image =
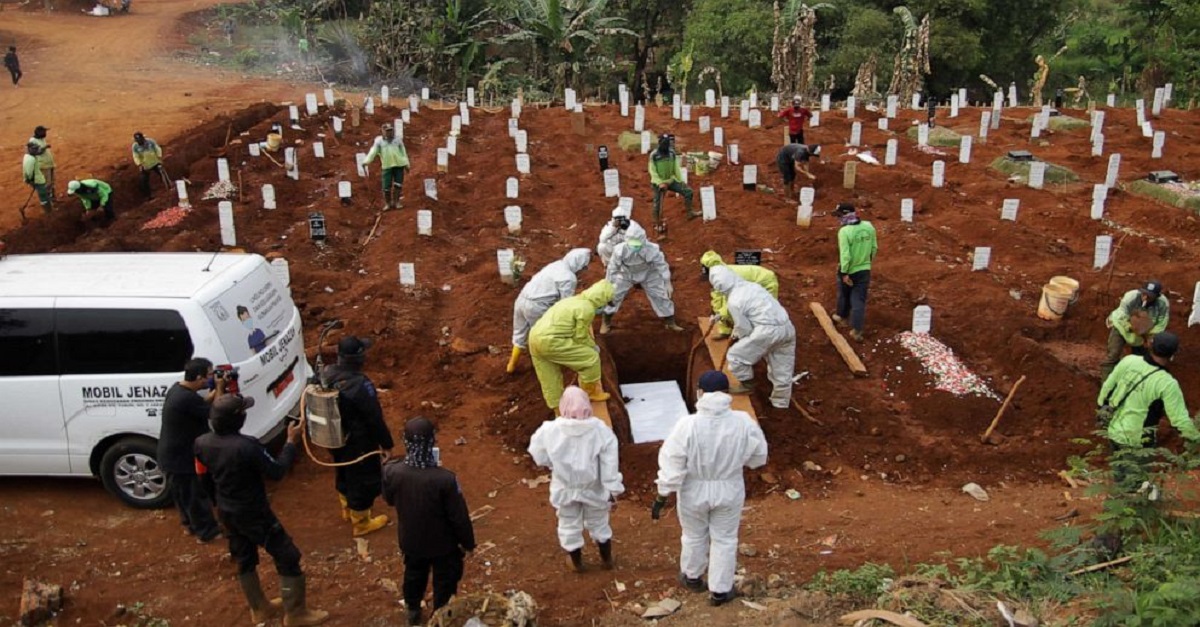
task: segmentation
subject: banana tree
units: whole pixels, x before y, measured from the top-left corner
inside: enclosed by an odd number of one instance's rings
[[[443,54],[448,57],[455,70],[459,91],[463,91],[483,59],[483,52],[493,40],[482,36],[484,30],[496,24],[496,20],[488,18],[490,9],[483,9],[469,16],[464,9],[462,0],[449,0],[446,5],[444,17],[440,20],[440,26]]]
[[[582,70],[589,65],[592,49],[606,37],[625,36],[637,36],[634,32],[624,27],[625,19],[606,15],[607,0],[519,0],[511,27],[512,31],[499,39],[504,43],[527,43],[531,45],[530,68],[538,78],[544,78],[542,71],[547,70],[555,92],[559,93],[567,86],[574,86]]]

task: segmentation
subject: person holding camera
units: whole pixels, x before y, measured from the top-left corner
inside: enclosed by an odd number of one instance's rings
[[[634,225],[639,224],[630,218],[626,211],[618,207],[612,210],[611,221],[602,228],[596,250],[604,266],[607,267],[616,246],[625,241],[626,232]]]
[[[198,542],[207,543],[221,536],[213,511],[213,504],[202,490],[195,470],[193,447],[196,439],[210,430],[208,421],[211,403],[226,392],[224,377],[215,377],[212,361],[202,358],[193,358],[184,365],[184,379],[172,385],[165,397],[162,410],[162,420],[157,452],[158,465],[166,475],[169,489],[180,514],[182,524],[188,533],[196,537]]]

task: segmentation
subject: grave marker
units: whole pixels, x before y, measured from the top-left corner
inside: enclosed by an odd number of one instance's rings
[[[267,210],[273,210],[277,208],[274,186],[271,184],[264,184],[261,189],[263,204],[263,208]]]
[[[179,200],[179,205],[182,207],[190,207],[190,204],[185,181],[181,179],[175,181],[176,190]]]
[[[862,127],[861,122],[856,121],[852,123],[849,144],[853,147],[859,146],[861,142]]]
[[[651,135],[650,131],[645,131],[645,130],[641,132],[641,154],[647,154],[650,152],[651,144]]]
[[[701,116],[698,121],[698,126],[700,134],[706,134],[710,132],[711,125],[710,116]]]
[[[411,117],[411,112],[407,109],[402,109],[401,112],[401,121],[405,124],[409,124]]]
[[[930,128],[927,123],[921,123],[918,127],[918,145],[923,146],[928,146]]]
[[[820,126],[820,111],[814,111],[810,113],[812,116],[809,123],[810,128],[815,128]]]
[[[364,113],[369,116],[372,116],[374,113],[374,98],[370,96],[366,98],[364,105]]]
[[[475,88],[471,87],[467,87],[466,92],[466,105],[469,107],[476,107],[476,95]]]
[[[460,107],[459,115],[461,119],[461,124],[464,126],[470,126],[470,109],[466,103],[459,103],[459,109]]]
[[[1012,108],[1016,108],[1018,105],[1017,88],[1015,82],[1010,84],[1008,93],[1009,107]]]
[[[356,170],[359,177],[366,177],[368,174],[366,163],[366,153],[355,153]]]
[[[336,137],[341,137],[343,132],[343,119],[339,117],[335,116],[332,119],[332,124],[334,133]]]
[[[247,145],[250,157],[257,157],[261,155],[262,147],[260,143],[256,142],[252,142]]]
[[[518,198],[519,190],[519,183],[517,177],[508,177],[506,181],[506,198],[510,199],[514,199]]]
[[[717,127],[713,129],[713,145],[717,147],[724,147],[724,142],[723,127]]]
[[[700,192],[702,215],[703,222],[717,219],[717,210],[715,200],[715,190],[713,186],[705,186],[700,188]]]
[[[417,215],[418,235],[423,236],[432,236],[432,211],[427,209],[417,210]]]
[[[1106,106],[1112,108],[1116,107],[1116,95],[1112,93],[1108,93],[1106,99]]]
[[[800,203],[801,205],[812,206],[815,200],[815,187],[802,187],[799,194]]]
[[[1173,83],[1166,83],[1163,88],[1164,89],[1163,104],[1164,109],[1169,106],[1173,99]]]
[[[846,189],[854,189],[856,184],[856,172],[858,161],[848,161],[844,164],[843,183],[843,187]]]
[[[715,91],[711,89],[707,89],[705,92],[705,106],[711,108],[716,106],[716,96]]]
[[[1156,131],[1153,136],[1152,159],[1158,159],[1162,158],[1163,150],[1165,142],[1165,131]]]
[[[992,118],[992,111],[983,111],[981,115],[979,131],[978,135],[982,144],[986,142]]]
[[[1144,138],[1152,138],[1154,134],[1154,131],[1149,121],[1144,121],[1141,125],[1142,134]]]
[[[1153,97],[1151,113],[1156,118],[1161,116],[1163,106],[1164,94],[1164,89],[1160,87],[1155,89]]]
[[[619,173],[617,169],[611,168],[603,171],[603,177],[605,193],[605,198],[620,197]]]
[[[349,205],[351,200],[351,185],[349,181],[339,181],[337,185],[339,201],[344,205]]]
[[[921,110],[921,93],[914,93],[911,98],[910,107],[914,110]]]
[[[857,100],[855,96],[848,96],[846,103],[846,115],[847,119],[856,117],[856,108]]]
[[[437,181],[433,178],[428,178],[423,180],[424,186],[424,190],[425,196],[435,201],[438,201]]]
[[[773,112],[778,112],[780,105],[780,100],[778,95],[772,95],[770,102],[770,110]]]
[[[288,177],[294,180],[299,180],[298,154],[296,148],[292,147],[285,148],[285,170]]]
[[[889,121],[887,117],[882,117],[877,120],[877,125],[878,129],[884,131],[888,130],[889,125]]]
[[[730,111],[730,98],[727,96],[721,96],[721,110],[720,114],[721,118],[726,119],[729,117]]]
[[[1112,236],[1108,235],[1098,235],[1095,240],[1094,269],[1100,269],[1104,267],[1109,263],[1112,244]]]
[[[510,118],[507,123],[508,133],[509,137],[515,140],[516,134],[518,130],[518,120],[515,118]]]
[[[308,93],[305,97],[306,111],[309,116],[317,115],[319,110],[318,107],[317,95],[314,93]]]
[[[749,113],[748,126],[752,129],[761,127],[761,111],[757,109],[752,109]]]
[[[327,107],[333,107],[335,103],[334,90],[327,88],[323,90],[324,102]]]
[[[1135,105],[1137,117],[1137,123],[1140,127],[1146,123],[1145,100],[1140,98],[1135,101]]]
[[[933,161],[932,170],[932,180],[931,185],[935,188],[940,188],[944,186],[945,162],[940,160]]]
[[[626,217],[631,216],[633,205],[633,197],[621,197],[618,201],[618,207]]]
[[[918,305],[913,309],[912,320],[912,333],[927,334],[931,331],[932,313],[931,307],[927,305]]]
[[[1106,172],[1105,185],[1109,189],[1113,188],[1117,185],[1121,156],[1119,153],[1115,153],[1110,156]]]
[[[629,117],[629,100],[627,94],[622,94],[620,101],[620,115],[623,117]]]
[[[983,271],[987,270],[990,264],[990,259],[992,250],[991,247],[976,247],[974,250],[972,267],[972,271]]]
[[[813,206],[802,204],[798,206],[796,222],[798,226],[805,227],[810,227],[813,211]]]
[[[901,199],[901,218],[902,222],[913,223],[914,211],[914,201],[910,198]]]
[[[887,96],[886,113],[886,118],[892,119],[897,116],[898,102],[898,95],[893,94]]]
[[[407,110],[412,113],[418,112],[419,110],[420,99],[415,95],[410,95],[409,100],[409,105]]]
[[[1020,199],[1005,199],[1002,205],[1001,220],[1016,221],[1020,202]]]
[[[325,153],[324,146],[323,142],[315,142],[312,144],[315,158],[321,159],[325,158]]]
[[[1036,189],[1042,189],[1044,185],[1044,180],[1046,169],[1046,163],[1041,161],[1035,161],[1030,163],[1029,170],[1029,178],[1028,183],[1029,187]]]
[[[565,108],[569,111],[574,111],[576,107],[576,91],[570,88],[565,88],[564,101]]]
[[[739,148],[737,143],[732,143],[728,145],[728,154],[729,162],[734,165],[739,165]]]
[[[437,171],[440,173],[444,173],[448,172],[449,154],[447,150],[443,147],[439,147],[437,150],[437,155],[436,159]]]
[[[641,132],[645,130],[644,126],[645,118],[645,111],[643,106],[639,104],[635,107],[634,126],[634,131]]]
[[[1096,157],[1102,156],[1104,144],[1104,134],[1098,134],[1093,139],[1091,152],[1091,156]]]
[[[743,190],[748,191],[753,191],[757,189],[757,165],[748,164],[743,167]]]
[[[520,207],[515,205],[511,205],[504,208],[504,217],[506,225],[510,234],[520,234],[522,223],[522,211]]]
[[[526,153],[516,154],[516,165],[518,173],[527,175],[530,174],[531,168],[530,156]]]
[[[691,113],[692,112],[690,104],[682,105],[682,121],[686,122],[690,122],[692,118]]]
[[[888,139],[885,156],[885,166],[895,166],[897,161],[898,143],[898,139]]]
[[[398,263],[399,281],[402,286],[415,286],[415,265],[412,263]]]
[[[969,107],[969,102],[967,96],[967,92],[966,88],[958,88],[958,98],[960,107]]]
[[[822,94],[820,104],[820,111],[827,112],[831,110],[831,101],[830,94]]]
[[[682,115],[682,105],[681,98],[679,94],[674,94],[672,100],[672,117],[677,120],[681,119]]]
[[[224,158],[219,158],[217,161],[218,181],[231,182],[228,160]]]
[[[971,158],[972,142],[973,138],[969,135],[963,135],[960,140],[959,155],[959,162],[965,164],[969,164]]]
[[[510,105],[510,110],[511,118],[515,119],[519,119],[521,112],[521,103],[519,99],[514,98]]]
[[[288,288],[290,294],[290,266],[288,260],[282,257],[278,257],[271,260],[269,264],[271,273],[274,277],[283,287]]]
[[[740,102],[739,117],[739,121],[747,121],[749,117],[750,111],[750,105],[749,101],[745,100]]]
[[[451,119],[451,126],[450,133],[456,135],[461,133],[462,123],[462,119],[461,115],[453,115]]]
[[[497,262],[500,275],[502,282],[510,285],[514,283],[514,279],[512,271],[512,265],[514,254],[513,249],[501,249],[497,251]]]
[[[452,134],[447,137],[446,148],[447,152],[452,156],[457,156],[457,136]]]
[[[237,246],[236,231],[234,223],[233,206],[231,201],[220,201],[218,206],[220,230],[222,246],[229,247]]]
[[[421,101],[428,101],[430,98],[430,89],[427,87],[423,87],[420,93],[420,97]]]
[[[517,153],[527,153],[528,144],[527,135],[527,131],[520,129],[516,132],[515,144]]]
[[[289,105],[288,109],[289,113],[289,122],[293,125],[298,125],[300,118],[299,107],[296,105]]]
[[[957,118],[959,113],[959,109],[960,103],[958,94],[952,94],[951,98],[950,107],[950,118]]]
[[[749,98],[749,106],[752,108],[758,108],[759,104],[757,91],[751,91]]]
[[[380,95],[380,101],[382,106],[388,106],[390,101],[390,89],[387,85],[381,86]]]

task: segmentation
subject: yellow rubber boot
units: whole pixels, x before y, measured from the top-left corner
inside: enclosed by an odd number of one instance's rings
[[[517,346],[513,346],[511,356],[506,368],[506,372],[510,374],[514,372],[522,351],[521,347]]]
[[[348,507],[348,503],[344,495],[339,493],[338,497],[341,507],[341,516],[344,521],[350,521],[350,511]]]
[[[387,515],[372,516],[371,510],[350,510],[350,519],[353,524],[353,529],[352,533],[353,537],[361,537],[383,528],[388,524],[389,519]]]
[[[602,383],[601,379],[593,382],[580,382],[580,386],[588,395],[590,401],[607,401],[611,395],[603,391]]]

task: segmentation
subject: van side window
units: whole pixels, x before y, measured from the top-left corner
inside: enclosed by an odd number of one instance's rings
[[[72,309],[57,309],[57,328],[62,375],[167,372],[178,372],[192,355],[193,344],[185,324],[178,312],[172,310]]]
[[[58,375],[54,343],[54,311],[50,309],[0,309],[0,376],[25,376]]]

